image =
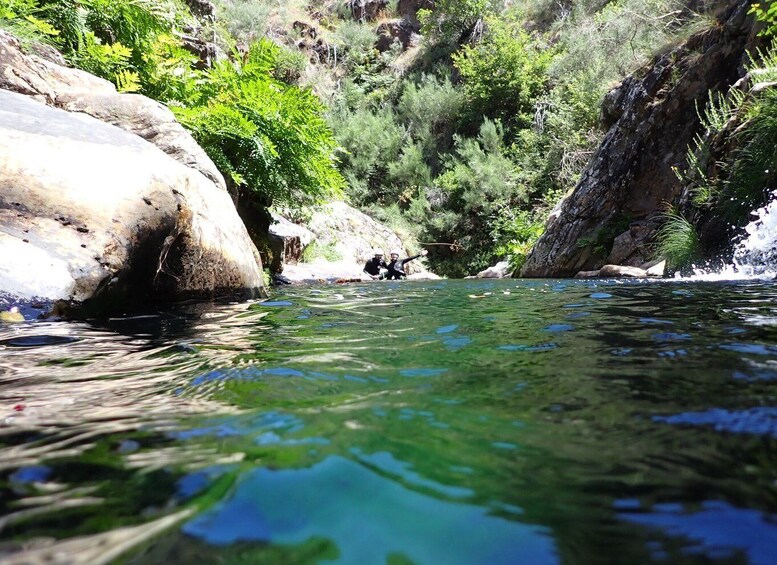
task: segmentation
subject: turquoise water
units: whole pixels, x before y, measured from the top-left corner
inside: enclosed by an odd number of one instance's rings
[[[727,563],[773,564],[777,544],[777,288],[767,283],[503,281],[394,282],[283,289],[263,303],[184,305],[144,316],[82,323],[37,322],[0,328],[0,561],[21,562],[60,553],[81,562],[160,563]]]

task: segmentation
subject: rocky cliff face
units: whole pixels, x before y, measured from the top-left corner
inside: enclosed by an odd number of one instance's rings
[[[165,108],[143,96],[118,94],[108,82],[40,58],[23,54],[14,38],[0,31],[0,290],[24,298],[89,302],[102,311],[118,311],[130,303],[191,297],[207,298],[232,293],[261,294],[264,282],[258,253],[236,211],[219,171]]]
[[[697,110],[705,105],[710,92],[724,91],[743,75],[748,48],[754,47],[755,37],[752,18],[747,15],[751,2],[742,0],[730,1],[720,10],[719,25],[693,36],[683,45],[660,56],[648,67],[628,78],[607,96],[603,106],[603,119],[609,130],[574,191],[557,205],[547,222],[545,232],[530,254],[520,274],[526,277],[572,276],[579,271],[597,269],[607,263],[638,265],[649,259],[649,244],[658,226],[658,215],[666,202],[673,202],[683,189],[673,169],[684,165],[688,145],[699,129]]]

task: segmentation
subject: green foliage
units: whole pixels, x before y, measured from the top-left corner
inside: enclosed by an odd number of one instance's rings
[[[389,164],[396,162],[400,154],[405,129],[395,122],[393,112],[388,108],[375,111],[362,107],[353,111],[341,106],[331,115],[330,122],[335,132],[340,149],[339,155],[340,167],[348,181],[350,198],[357,204],[362,205],[377,202],[391,205],[392,199],[388,185]]]
[[[745,93],[738,89],[731,89],[726,97],[720,94],[713,94],[712,90],[708,94],[708,101],[703,112],[697,110],[702,126],[708,134],[715,134],[721,131],[733,116],[734,117],[745,99]]]
[[[228,33],[239,42],[249,44],[261,38],[266,33],[272,11],[275,7],[269,2],[250,0],[214,0],[217,12]]]
[[[525,127],[531,125],[534,115],[534,105],[537,98],[546,90],[548,79],[546,71],[555,54],[553,49],[540,49],[532,40],[528,34],[517,25],[509,26],[504,20],[489,18],[483,39],[474,45],[464,47],[453,56],[454,64],[461,74],[471,113],[475,116],[486,116]]]
[[[188,107],[176,109],[177,116],[193,133],[196,139],[230,180],[232,185],[242,191],[247,190],[267,205],[274,203],[291,206],[298,206],[339,193],[343,185],[343,179],[336,169],[332,156],[336,144],[323,116],[323,105],[310,91],[282,83],[272,76],[279,47],[266,39],[252,45],[243,61],[222,61],[206,74],[203,83]]]
[[[744,110],[745,127],[733,134],[739,143],[739,147],[735,152],[728,165],[728,178],[725,179],[721,202],[721,215],[730,222],[739,225],[749,220],[749,212],[762,204],[777,178],[777,93],[773,88],[769,88],[756,97]]]
[[[435,179],[434,186],[427,194],[427,198],[438,204],[431,206],[430,214],[424,225],[424,231],[433,241],[448,242],[459,241],[462,249],[456,256],[454,265],[450,253],[444,250],[430,254],[430,261],[437,270],[448,276],[459,276],[481,270],[497,259],[492,232],[492,220],[506,207],[515,207],[527,204],[527,196],[517,183],[517,172],[515,164],[506,156],[502,138],[504,130],[499,123],[485,120],[482,125],[477,139],[455,137],[455,154],[449,158],[445,172]]]
[[[418,11],[418,17],[421,23],[423,35],[433,42],[454,44],[462,42],[476,33],[478,26],[494,4],[489,0],[436,0],[432,10],[423,9]]]
[[[341,255],[334,244],[320,244],[314,241],[307,246],[303,252],[301,259],[302,262],[312,262],[319,258],[327,261],[338,261],[342,259]]]
[[[195,88],[196,74],[192,70],[195,57],[182,48],[174,35],[178,28],[193,20],[187,8],[178,0],[4,0],[4,5],[0,7],[0,25],[23,37],[29,42],[37,40],[51,43],[60,49],[67,60],[75,66],[112,81],[122,91],[138,91],[164,101],[181,95],[182,91]]]
[[[657,234],[658,241],[657,250],[657,256],[667,259],[667,269],[676,270],[691,266],[693,262],[699,259],[701,255],[701,247],[698,235],[692,223],[683,216],[678,210],[672,208],[663,213],[663,223]]]
[[[452,141],[452,137],[466,104],[465,94],[453,85],[448,76],[439,77],[422,73],[417,79],[406,83],[396,106],[396,117],[416,144],[422,148],[424,156],[430,166],[437,169],[439,165],[438,154],[449,151]]]
[[[0,0],[0,29],[4,29],[15,35],[25,44],[36,40],[44,43],[55,44],[57,38],[60,34],[59,30],[43,19],[45,15],[37,0]]]
[[[756,93],[732,88],[724,95],[710,96],[703,112],[699,114],[703,130],[688,148],[685,170],[676,172],[691,194],[691,201],[694,206],[715,215],[730,225],[741,226],[749,220],[749,212],[763,203],[777,176],[775,164],[777,160],[777,95],[771,87]],[[750,73],[763,83],[777,78],[772,74],[777,60],[774,49],[760,55],[759,61],[752,61],[749,66]]]
[[[764,28],[761,32],[761,34],[777,37],[777,3],[773,2],[763,3],[754,3],[751,7],[749,13],[754,14],[759,21],[765,24]]]
[[[689,33],[692,28],[689,24],[699,18],[688,9],[685,0],[621,0],[617,2],[574,2],[556,25],[561,30],[561,46],[565,54],[557,60],[551,75],[560,80],[583,72],[596,74],[599,89],[606,89],[646,62],[659,50]]]
[[[691,203],[698,208],[708,208],[714,206],[723,195],[723,191],[717,179],[708,178],[706,170],[712,158],[710,144],[710,139],[724,130],[731,120],[736,117],[745,101],[745,93],[737,89],[731,89],[727,95],[708,93],[708,101],[703,111],[696,110],[704,133],[697,134],[688,148],[686,158],[686,167],[684,171],[674,170],[677,177],[688,189],[691,195]]]
[[[505,256],[509,259],[510,271],[516,271],[522,267],[531,249],[544,231],[544,210],[531,211],[505,207],[493,219],[492,235],[495,246],[495,254],[500,257]]]

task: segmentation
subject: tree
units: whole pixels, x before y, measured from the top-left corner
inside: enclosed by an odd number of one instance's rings
[[[422,26],[422,33],[434,43],[447,43],[454,44],[459,43],[471,36],[490,9],[492,2],[488,0],[436,0],[432,10],[426,9],[419,10],[418,16]]]
[[[487,21],[487,30],[480,42],[466,46],[453,55],[454,64],[461,74],[473,116],[483,115],[525,128],[533,119],[535,101],[547,88],[547,69],[555,54],[552,49],[539,50],[528,34],[519,26],[510,26],[502,20],[490,17]]]

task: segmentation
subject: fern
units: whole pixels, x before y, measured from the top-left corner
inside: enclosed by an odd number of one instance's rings
[[[127,93],[134,92],[138,92],[141,88],[139,76],[138,74],[132,71],[122,70],[116,73],[115,77],[117,89],[120,92]]]
[[[278,47],[265,39],[251,46],[242,62],[223,61],[208,73],[190,108],[174,110],[183,124],[190,129],[197,140],[230,180],[234,189],[251,191],[262,204],[274,203],[291,206],[298,206],[321,199],[325,196],[339,193],[344,183],[332,160],[335,144],[331,131],[324,120],[322,103],[309,91],[280,82],[272,76]]]

